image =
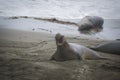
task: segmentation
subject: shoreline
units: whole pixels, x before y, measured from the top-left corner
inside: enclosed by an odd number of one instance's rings
[[[9,40],[9,39],[13,41],[18,41],[16,40],[22,41],[22,39],[23,37],[23,41],[27,41],[27,40],[24,39],[26,36],[29,40],[28,41],[29,42],[30,38],[32,42],[33,40],[36,41],[37,41],[42,38],[44,39],[45,38],[53,38],[54,40],[54,37],[56,34],[49,33],[43,32],[30,31],[24,30],[13,29],[7,28],[0,28],[0,36],[4,36],[2,37],[0,37],[1,38],[5,38]],[[73,35],[66,35],[64,36],[68,38],[71,39],[69,38],[74,39],[89,40],[91,40],[96,41],[94,40],[99,41],[111,41],[113,40],[102,39],[92,36],[88,36],[90,37],[82,35],[77,36]]]
[[[88,35],[82,34],[78,31],[78,27],[76,26],[71,24],[72,23],[71,22],[76,24],[81,20],[76,21],[78,20],[74,21],[74,20],[69,22],[69,20],[57,20],[53,18],[48,19],[46,18],[44,19],[43,17],[43,20],[38,20],[32,19],[30,16],[30,18],[26,16],[19,16],[14,18],[17,18],[15,19],[11,19],[5,18],[7,19],[1,19],[0,17],[1,24],[0,22],[0,27],[3,28],[15,29],[20,30],[28,31],[41,32],[50,33],[55,35],[55,34],[59,32],[60,33],[67,36],[69,35],[72,36],[70,35],[75,36],[79,36],[92,38],[96,39],[93,37],[109,40],[113,40],[118,39],[120,38],[119,33],[120,35],[119,29],[119,25],[120,19],[118,20],[105,20],[105,22],[103,26],[104,27],[103,31],[100,32],[92,35]],[[59,23],[56,22],[60,22],[58,21],[62,22],[61,21],[64,23],[65,22],[70,23],[71,25],[63,24]],[[39,19],[38,17],[37,19]]]

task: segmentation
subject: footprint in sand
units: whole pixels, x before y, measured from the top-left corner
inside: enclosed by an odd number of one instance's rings
[[[48,43],[45,41],[43,41],[39,43],[37,44],[39,45],[31,47],[25,50],[25,52],[32,53],[30,52],[35,52],[36,51],[41,49],[39,48],[41,48]]]

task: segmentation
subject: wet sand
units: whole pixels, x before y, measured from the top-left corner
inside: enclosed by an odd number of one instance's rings
[[[49,34],[40,32],[31,32],[15,30],[10,30],[4,29],[6,30],[2,30],[3,32],[0,31],[0,80],[120,80],[120,75],[119,77],[120,71],[120,56],[111,54],[98,52],[102,56],[110,58],[110,60],[73,60],[61,62],[51,61],[49,60],[52,55],[55,51],[56,50],[56,46],[53,34]],[[94,39],[86,38],[80,36],[78,37],[71,36],[67,37],[68,42],[71,42],[80,44],[86,46],[95,46],[103,42],[107,42],[105,40],[97,39],[98,38]]]

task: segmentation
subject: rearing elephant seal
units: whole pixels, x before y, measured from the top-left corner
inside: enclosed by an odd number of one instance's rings
[[[70,60],[75,59],[83,59],[81,60],[88,59],[106,59],[104,58],[103,58],[96,52],[88,48],[81,45],[80,45],[73,43],[68,43],[63,35],[62,35],[58,33],[58,35],[57,33],[55,37],[57,48],[56,52],[52,55],[51,60],[62,61]]]
[[[108,53],[120,55],[120,41],[118,40],[119,41],[114,41],[103,43],[94,48],[90,48],[97,51],[99,51]]]
[[[103,25],[104,21],[103,18],[96,16],[85,16],[85,17],[81,19],[81,20],[78,24],[79,28],[78,29],[80,32],[86,34],[84,33],[88,34],[92,34],[98,32],[99,32],[103,29]]]

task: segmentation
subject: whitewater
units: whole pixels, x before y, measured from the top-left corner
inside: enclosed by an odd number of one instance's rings
[[[18,29],[25,30],[31,30],[31,32],[34,27],[35,31],[41,31],[42,28],[42,31],[51,32],[54,34],[55,34],[59,32],[68,35],[72,35],[72,34],[77,36],[81,35],[83,35],[78,32],[77,27],[76,27],[72,25],[67,25],[55,23],[43,21],[41,21],[30,19],[24,19],[8,20],[2,18],[4,17],[21,16],[35,17],[40,18],[44,18],[48,19],[51,18],[55,18],[59,20],[70,21],[76,23],[80,22],[80,19],[87,15],[94,16],[99,16],[104,18],[105,22],[103,31],[93,36],[95,36],[107,39],[119,39],[120,37],[120,4],[120,0],[0,0],[0,27],[4,26],[6,27]],[[89,36],[91,36],[90,34]]]
[[[41,17],[45,17],[49,18],[54,17],[58,18],[73,19],[79,19],[87,15],[93,15],[100,16],[107,19],[119,19],[120,17],[119,12],[120,14],[120,1],[118,0],[0,0],[0,16],[28,16]]]

